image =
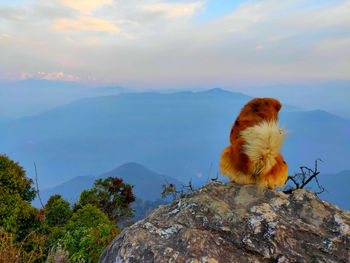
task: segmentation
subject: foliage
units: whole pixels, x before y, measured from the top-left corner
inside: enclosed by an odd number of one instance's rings
[[[41,231],[44,224],[44,217],[42,213],[28,203],[35,198],[36,191],[32,187],[32,180],[26,177],[25,172],[21,166],[14,162],[4,155],[0,155],[0,228],[11,236],[11,241],[13,238],[17,242],[21,242],[21,246],[22,252],[29,253],[37,248],[41,243],[44,238]]]
[[[0,189],[3,191],[4,187],[9,195],[14,195],[18,194],[23,201],[30,202],[35,199],[36,194],[36,190],[32,187],[33,180],[26,177],[25,172],[21,166],[8,158],[8,157],[4,155],[0,155]]]
[[[51,247],[48,253],[45,263],[65,263],[69,261],[69,253],[66,251],[62,249],[61,245],[56,245],[58,246]]]
[[[56,250],[57,244],[57,240],[63,237],[64,233],[64,228],[68,222],[72,215],[72,211],[70,208],[70,204],[66,201],[59,195],[54,195],[50,197],[45,206],[45,217],[47,237],[45,247],[45,251],[48,256],[48,260],[55,260],[52,262],[60,261],[64,262],[64,254],[58,247]]]
[[[132,186],[128,184],[123,183],[123,179],[119,178],[108,177],[105,180],[99,179],[95,181],[94,186],[91,190],[85,190],[82,192],[79,200],[75,207],[75,210],[87,204],[91,204],[94,205],[103,211],[114,224],[116,224],[122,220],[129,219],[133,217],[133,211],[129,204],[135,201],[135,197],[132,191]]]
[[[114,225],[122,219],[132,217],[133,211],[129,204],[135,200],[132,190],[132,186],[123,183],[122,179],[116,178],[98,179],[91,190],[82,192],[79,200],[72,212],[69,203],[59,195],[51,196],[44,208],[40,211],[29,203],[36,197],[36,192],[32,186],[32,180],[27,178],[24,169],[4,155],[0,155],[0,262],[44,262],[51,263],[70,262],[74,263],[97,262],[102,251],[120,232]]]
[[[65,225],[71,217],[72,215],[72,210],[70,209],[70,205],[66,200],[62,199],[60,195],[55,195],[50,197],[50,198],[45,206],[45,213],[46,223],[51,227]]]
[[[69,259],[74,262],[82,262],[82,260],[89,262],[97,262],[100,255],[104,248],[115,238],[118,233],[117,229],[114,226],[105,214],[96,207],[90,204],[88,204],[79,209],[74,213],[62,232],[61,238],[58,239],[58,244],[61,248],[69,253]]]
[[[44,257],[43,248],[45,240],[44,236],[39,235],[34,231],[29,234],[23,241],[17,242],[14,234],[7,232],[0,228],[0,263],[7,263],[12,262],[10,263],[24,262],[28,263],[41,261]],[[24,249],[26,248],[28,241],[31,245],[31,250]]]
[[[88,262],[98,262],[99,257],[102,252],[109,244],[120,232],[111,224],[106,223],[102,223],[92,227],[83,226],[74,228],[66,232],[63,238],[59,242],[63,249],[69,252],[70,260],[74,262],[78,262],[84,260]]]
[[[81,208],[75,212],[69,221],[67,225],[67,229],[72,230],[70,229],[75,229],[81,227],[91,227],[95,226],[99,224],[111,224],[111,223],[107,216],[100,210],[96,207],[90,204],[87,204],[87,205]]]
[[[63,200],[61,195],[58,194],[54,195],[50,196],[50,197],[47,202],[45,206],[46,211],[47,210],[52,209],[54,205],[56,202],[57,201],[62,199]]]

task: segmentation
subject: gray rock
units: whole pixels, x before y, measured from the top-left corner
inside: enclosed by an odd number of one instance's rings
[[[280,191],[272,191],[256,185],[239,185],[231,183],[212,182],[204,187],[169,205],[160,207],[146,218],[125,229],[106,249],[101,256],[99,262],[104,263],[176,262],[187,263],[248,262],[328,262],[350,262],[350,211],[344,211],[328,202],[322,201],[312,192],[305,190],[297,190],[287,195]]]

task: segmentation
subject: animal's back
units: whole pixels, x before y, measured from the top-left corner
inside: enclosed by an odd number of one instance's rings
[[[286,133],[277,125],[278,115],[281,105],[276,99],[255,99],[246,104],[231,129],[230,138],[231,145],[224,150],[221,156],[220,167],[221,173],[227,176],[233,181],[242,184],[257,184],[266,186],[272,189],[276,186],[282,187],[287,179],[288,167],[280,153],[280,152]]]

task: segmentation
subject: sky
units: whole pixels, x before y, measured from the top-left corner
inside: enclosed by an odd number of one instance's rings
[[[282,83],[350,80],[350,0],[227,0],[196,0],[190,1],[162,0],[0,0],[0,80],[5,81],[35,78],[40,79],[103,83],[118,83],[122,85],[169,86],[197,85],[202,86],[260,83]]]

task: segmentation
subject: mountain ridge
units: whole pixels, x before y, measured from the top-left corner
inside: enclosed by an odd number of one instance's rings
[[[94,181],[98,179],[104,179],[108,177],[115,177],[122,178],[124,182],[134,186],[133,191],[138,198],[144,201],[154,201],[161,198],[162,184],[166,184],[166,182],[172,183],[178,186],[182,183],[175,179],[165,175],[159,174],[140,164],[135,162],[130,162],[123,164],[114,169],[96,176],[89,175],[77,176],[67,181],[52,187],[44,188],[39,192],[44,205],[51,195],[60,194],[64,200],[65,199],[71,203],[77,202],[81,192],[84,190],[88,190],[93,187]],[[31,203],[38,208],[40,205],[38,197]]]
[[[33,160],[38,164],[39,184],[44,187],[60,183],[82,174],[99,174],[115,168],[116,164],[122,164],[131,160],[184,182],[191,180],[195,185],[202,185],[209,176],[215,176],[219,169],[218,165],[221,152],[229,144],[228,135],[234,121],[242,107],[250,98],[233,93],[229,96],[223,90],[214,90],[207,92],[189,92],[168,94],[152,93],[126,94],[85,99],[56,110],[29,119],[10,121],[0,125],[0,150],[24,166],[29,177],[34,178]],[[312,166],[315,159],[320,158],[325,162],[320,164],[320,170],[324,173],[334,173],[349,168],[350,158],[350,122],[323,111],[289,111],[288,106],[283,105],[280,115],[280,123],[290,132],[282,148],[283,154],[289,166],[291,175],[302,165]]]

